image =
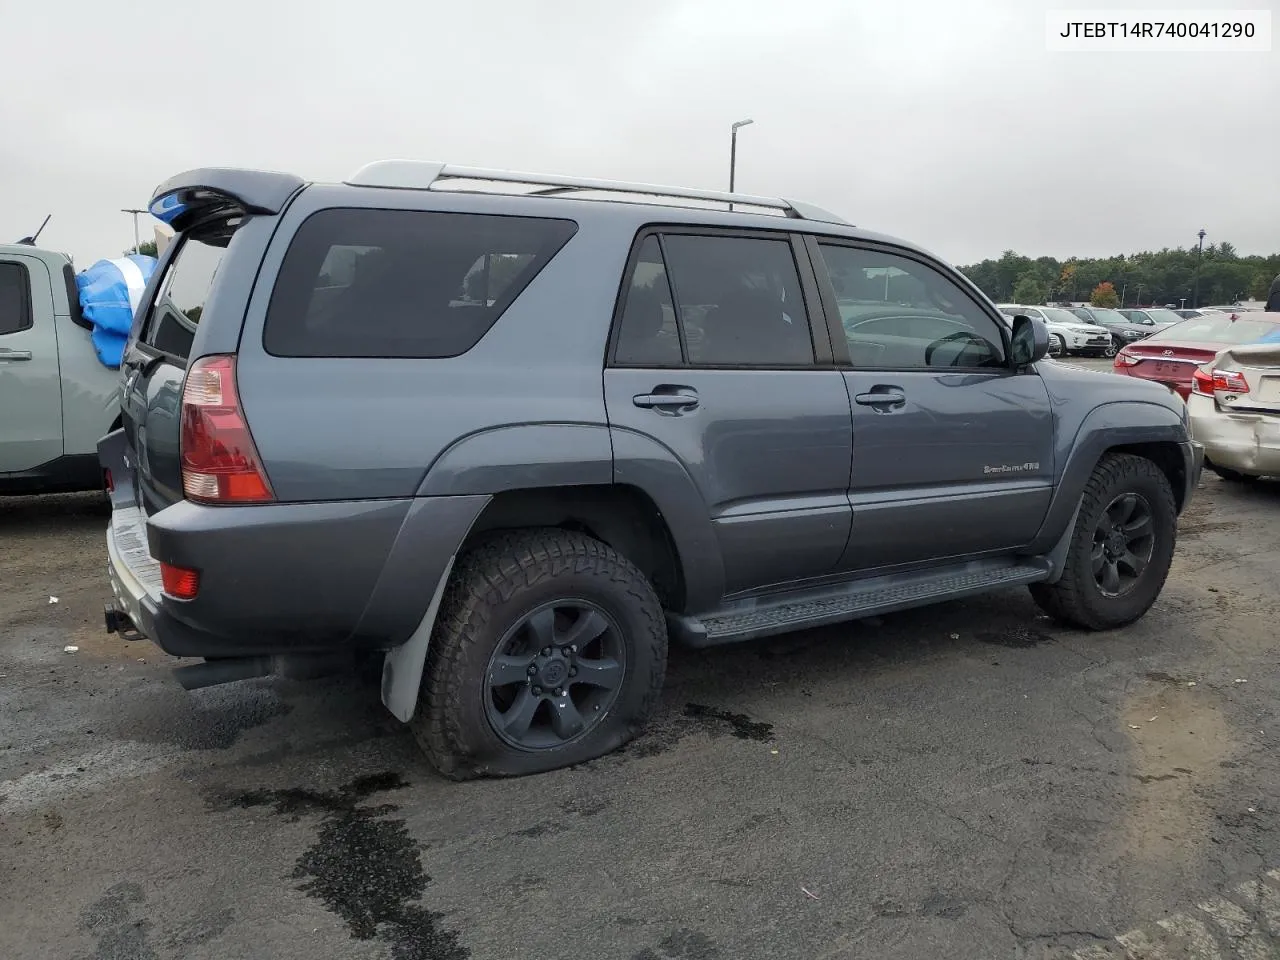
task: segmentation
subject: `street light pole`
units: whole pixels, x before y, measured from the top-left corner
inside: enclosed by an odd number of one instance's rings
[[[736,145],[738,132],[739,128],[749,125],[753,123],[752,118],[734,122],[731,126],[731,148],[729,178],[729,192],[733,193],[735,189],[736,169]]]
[[[138,255],[140,248],[140,236],[139,231],[138,216],[149,211],[133,208],[124,208],[121,212],[132,214],[135,239],[134,253]]]
[[[1203,241],[1206,235],[1206,231],[1203,228],[1198,231],[1198,255],[1193,294],[1193,308],[1198,308],[1199,287],[1203,249]]]

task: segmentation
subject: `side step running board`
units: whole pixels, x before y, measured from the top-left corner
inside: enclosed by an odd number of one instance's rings
[[[806,590],[742,600],[697,618],[673,614],[668,615],[669,628],[674,636],[692,647],[707,647],[847,621],[973,595],[1008,586],[1022,585],[1044,580],[1051,574],[1048,562],[1025,560],[1017,562],[978,562],[844,582]]]

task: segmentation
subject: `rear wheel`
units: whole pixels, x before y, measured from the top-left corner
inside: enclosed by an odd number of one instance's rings
[[[617,749],[640,731],[657,701],[665,672],[667,636],[662,607],[643,573],[610,546],[583,534],[553,528],[499,534],[460,558],[446,590],[430,645],[418,711],[411,725],[416,739],[436,768],[453,779],[538,773],[585,762]]]
[[[1029,588],[1037,604],[1051,616],[1069,625],[1094,630],[1114,629],[1141,618],[1158,598],[1168,574],[1176,541],[1177,512],[1170,483],[1158,466],[1148,459],[1128,454],[1108,454],[1099,462],[1085,490],[1060,580],[1053,584],[1034,584]]]

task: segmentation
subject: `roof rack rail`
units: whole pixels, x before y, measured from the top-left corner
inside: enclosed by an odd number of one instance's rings
[[[844,219],[817,206],[792,200],[735,193],[601,179],[593,179],[505,170],[462,166],[431,161],[401,160],[381,160],[366,164],[345,180],[348,185],[406,189],[432,189],[451,180],[468,180],[523,184],[542,188],[525,195],[562,195],[580,191],[621,193],[732,204],[777,210],[792,218],[846,224]]]

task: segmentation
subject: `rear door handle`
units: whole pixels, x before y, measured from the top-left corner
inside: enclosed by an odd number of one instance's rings
[[[4,360],[21,361],[28,361],[32,359],[32,353],[29,351],[24,351],[5,348],[0,348],[0,361]]]
[[[674,410],[697,407],[699,401],[696,393],[682,391],[680,392],[640,394],[633,397],[633,404],[638,407]]]
[[[895,407],[904,405],[906,401],[905,393],[899,389],[888,387],[876,387],[872,391],[856,395],[854,399],[857,404],[865,406],[876,406]]]

